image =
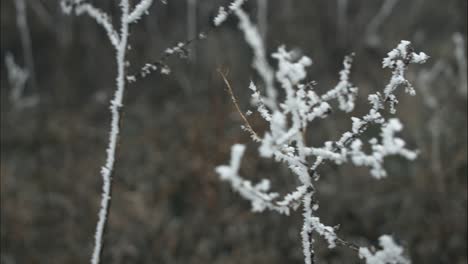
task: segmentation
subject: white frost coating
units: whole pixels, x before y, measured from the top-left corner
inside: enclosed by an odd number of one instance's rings
[[[296,85],[306,77],[307,73],[305,68],[312,65],[312,61],[309,57],[305,56],[301,57],[298,61],[294,62],[294,53],[286,51],[285,46],[280,46],[276,52],[272,54],[272,57],[278,60],[278,70],[276,74],[276,78],[282,83],[291,83],[292,85]]]
[[[213,21],[215,26],[219,26],[228,18],[229,14],[235,11],[240,8],[244,3],[247,0],[235,0],[231,2],[228,7],[229,11],[227,11],[224,7],[220,7],[217,14],[214,19]]]
[[[247,43],[251,48],[253,52],[254,56],[252,65],[262,79],[265,85],[267,98],[265,103],[272,109],[276,109],[277,107],[276,103],[277,93],[274,86],[274,72],[269,63],[267,62],[265,49],[263,39],[258,29],[251,21],[247,14],[240,8],[237,8],[234,12],[239,19],[239,27],[244,34],[245,39]]]
[[[240,144],[234,144],[231,149],[231,160],[230,165],[220,166],[216,167],[216,172],[219,174],[221,179],[230,183],[233,189],[239,192],[243,197],[251,202],[252,206],[252,211],[257,212],[262,212],[267,208],[271,210],[275,210],[283,214],[289,214],[289,208],[285,205],[281,206],[273,203],[273,200],[279,196],[278,193],[269,193],[270,184],[268,180],[264,179],[259,184],[254,185],[249,181],[243,179],[239,174],[240,162],[243,156],[245,150],[245,146]]]
[[[359,248],[359,257],[366,260],[366,264],[409,264],[412,262],[403,255],[403,248],[396,244],[391,236],[387,235],[383,235],[379,237],[379,244],[382,249],[375,252],[373,252],[367,248],[363,247]]]
[[[227,19],[228,15],[228,14],[224,7],[220,7],[218,11],[218,14],[215,16],[214,21],[215,26],[219,26],[220,25]]]
[[[339,109],[346,112],[350,112],[354,109],[356,96],[358,89],[350,81],[350,75],[352,63],[352,56],[346,56],[343,62],[343,70],[341,70],[339,74],[340,76],[340,80],[338,84],[332,89],[322,96],[322,100],[326,101],[337,98],[339,103]]]
[[[399,120],[395,118],[392,118],[386,123],[382,125],[381,132],[381,142],[379,145],[376,138],[371,139],[369,142],[373,151],[369,156],[362,151],[362,141],[358,139],[354,140],[351,145],[350,155],[353,163],[358,166],[367,166],[371,167],[371,175],[378,179],[387,176],[386,172],[383,168],[383,161],[386,156],[393,155],[399,155],[409,160],[414,160],[417,156],[417,152],[405,148],[405,142],[400,138],[395,137],[395,133],[401,131],[403,127]]]
[[[185,45],[183,44],[185,43],[180,42],[178,43],[174,46],[170,48],[167,48],[165,51],[166,54],[170,54],[179,53],[183,51]]]
[[[415,91],[411,84],[405,77],[405,73],[408,65],[411,63],[421,64],[426,62],[429,57],[425,53],[421,52],[418,54],[412,51],[411,45],[410,41],[402,40],[398,46],[387,54],[387,57],[382,61],[383,68],[389,68],[393,70],[391,80],[387,85],[384,90],[385,101],[388,101],[390,104],[390,113],[396,113],[395,105],[399,103],[394,94],[394,91],[400,86],[404,86],[407,93],[411,95],[415,95]]]
[[[257,89],[256,85],[251,81],[249,87],[250,90],[252,90],[252,99],[253,103],[257,105],[257,109],[260,114],[266,121],[270,121],[271,119],[271,115],[267,109],[265,105],[263,97],[262,97]]]
[[[116,78],[117,88],[113,97],[110,108],[112,114],[111,125],[106,162],[101,171],[101,174],[104,182],[102,195],[101,206],[99,217],[96,229],[95,240],[95,245],[91,261],[92,264],[97,264],[100,260],[100,253],[102,249],[102,241],[103,233],[106,221],[110,197],[112,174],[114,166],[118,136],[120,131],[119,125],[120,119],[120,108],[122,107],[123,95],[125,87],[125,58],[128,36],[128,25],[127,18],[129,10],[128,0],[122,0],[121,3],[122,19],[120,35],[120,40],[117,46],[117,54],[116,58],[117,62],[117,80]]]
[[[336,241],[337,237],[333,228],[325,225],[321,223],[319,217],[313,216],[313,212],[312,197],[313,193],[310,192],[304,195],[303,202],[303,215],[304,221],[303,226],[301,232],[303,251],[306,264],[310,264],[314,263],[312,257],[314,251],[312,247],[313,238],[312,237],[312,232],[315,231],[320,235],[327,240],[329,249],[336,247]]]
[[[154,0],[141,0],[139,4],[137,4],[132,12],[126,17],[127,23],[132,23],[136,22],[141,18],[143,14],[147,12],[153,1]]]
[[[100,256],[102,249],[102,242],[104,230],[107,220],[111,190],[112,175],[114,167],[117,145],[120,129],[119,125],[120,121],[120,110],[122,106],[126,77],[126,51],[128,47],[129,28],[129,24],[138,20],[141,16],[149,7],[152,2],[151,0],[142,0],[137,6],[132,13],[130,13],[129,0],[120,0],[121,16],[120,35],[117,34],[108,18],[108,15],[90,4],[84,3],[80,0],[76,0],[71,2],[62,1],[62,7],[66,13],[70,13],[74,7],[77,15],[85,13],[91,17],[106,30],[112,44],[116,49],[117,74],[116,81],[116,88],[113,99],[110,102],[111,120],[109,138],[105,165],[101,169],[101,174],[103,181],[100,210],[98,214],[98,220],[95,235],[95,242],[91,260],[91,264],[98,264],[100,260]],[[134,76],[130,76],[129,81],[133,80]]]
[[[122,21],[120,31],[120,40],[116,48],[117,52],[116,60],[117,62],[117,75],[116,82],[117,86],[114,97],[111,101],[110,109],[112,114],[111,125],[106,162],[101,171],[101,174],[104,182],[102,195],[101,206],[99,217],[96,229],[95,240],[95,245],[91,261],[92,264],[97,264],[100,260],[100,255],[102,248],[102,240],[104,228],[105,227],[110,197],[112,174],[114,167],[118,136],[120,131],[119,123],[120,121],[120,109],[122,106],[123,97],[125,86],[125,59],[128,37],[129,31],[128,33],[129,25],[128,21],[129,7],[128,0],[121,0]]]
[[[394,90],[403,83],[407,88],[411,85],[404,77],[404,72],[409,64],[426,62],[428,56],[423,53],[417,54],[413,52],[409,42],[402,41],[395,50],[391,51],[384,61],[384,67],[392,69],[393,75],[383,94],[379,92],[368,96],[370,110],[361,117],[351,117],[352,125],[349,131],[344,132],[338,140],[325,142],[322,147],[307,146],[304,135],[309,124],[317,118],[327,117],[331,112],[331,107],[327,100],[338,99],[340,109],[348,112],[353,109],[357,90],[349,80],[351,64],[351,56],[343,61],[344,68],[340,73],[340,83],[330,91],[320,96],[314,91],[314,83],[302,83],[307,75],[306,67],[312,65],[312,60],[305,56],[299,56],[292,51],[287,51],[282,45],[272,56],[279,62],[275,77],[284,93],[283,101],[274,103],[279,106],[276,110],[264,103],[264,99],[252,81],[249,87],[252,92],[252,100],[257,106],[257,110],[270,127],[260,139],[258,150],[261,157],[273,158],[278,162],[284,163],[298,179],[300,185],[294,191],[286,194],[281,201],[277,193],[268,193],[270,181],[255,185],[238,175],[241,157],[246,147],[237,145],[233,146],[230,165],[219,166],[216,170],[222,180],[229,181],[233,189],[252,202],[253,211],[274,210],[287,214],[291,209],[295,210],[302,205],[304,222],[301,234],[305,263],[313,263],[312,235],[313,231],[327,240],[330,248],[338,244],[350,246],[347,242],[337,237],[333,228],[322,223],[318,217],[314,215],[314,211],[318,206],[317,202],[312,203],[314,192],[314,181],[318,179],[318,169],[326,160],[337,164],[352,163],[358,166],[369,166],[372,177],[379,178],[387,176],[383,167],[384,157],[391,155],[399,155],[410,160],[416,158],[416,152],[405,148],[405,142],[400,138],[396,137],[396,133],[401,131],[403,127],[397,118],[392,118],[387,121],[384,117],[385,103],[390,100],[390,109],[392,113],[397,101]],[[362,134],[366,132],[371,125],[380,127],[379,139],[375,138],[369,140],[371,154],[366,154],[363,150]],[[307,158],[315,157],[315,163]]]
[[[85,4],[80,4],[75,8],[75,12],[77,16],[78,15],[86,14],[93,18],[96,22],[97,23],[103,27],[107,33],[108,36],[113,46],[117,48],[119,41],[119,37],[117,33],[114,29],[108,15],[101,10],[95,7],[90,4],[84,3]]]
[[[311,218],[311,194],[306,194],[304,197],[304,214],[303,212],[304,221],[301,233],[303,251],[305,262],[305,264],[312,264],[313,262],[312,255],[314,251],[312,245],[313,241],[312,234],[312,226],[309,220],[305,220]]]

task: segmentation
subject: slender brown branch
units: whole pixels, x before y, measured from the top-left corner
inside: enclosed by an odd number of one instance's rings
[[[241,110],[239,106],[236,98],[234,94],[231,86],[225,74],[218,68],[218,72],[221,76],[222,77],[225,84],[226,84],[227,90],[231,98],[231,99],[235,106],[237,111],[243,120],[245,125],[245,130],[247,130],[251,135],[255,142],[256,141],[260,141],[260,137],[258,135],[254,130],[245,116]]]

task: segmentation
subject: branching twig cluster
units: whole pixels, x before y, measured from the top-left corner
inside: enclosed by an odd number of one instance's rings
[[[226,75],[220,71],[229,93],[245,125],[244,129],[249,133],[254,141],[260,144],[259,149],[260,156],[274,159],[287,165],[297,177],[300,183],[295,190],[282,197],[278,193],[270,191],[270,181],[265,179],[256,185],[239,175],[240,165],[246,146],[237,144],[232,147],[231,162],[216,169],[222,179],[230,183],[231,187],[252,203],[253,211],[273,210],[286,215],[302,206],[304,222],[301,233],[304,256],[307,264],[313,263],[314,254],[312,233],[317,233],[327,241],[330,248],[341,245],[358,252],[360,257],[366,259],[367,263],[405,263],[409,262],[402,256],[402,249],[394,243],[390,236],[382,236],[380,242],[383,250],[377,251],[358,246],[337,236],[337,228],[325,225],[316,214],[318,203],[315,199],[315,181],[319,179],[319,167],[329,161],[339,165],[347,162],[359,166],[368,166],[374,178],[381,178],[387,175],[383,167],[384,157],[391,155],[398,155],[411,160],[416,158],[417,153],[405,147],[405,142],[395,135],[403,128],[398,118],[384,119],[384,112],[388,107],[391,114],[395,114],[398,101],[395,91],[402,86],[408,94],[414,95],[415,91],[404,75],[409,64],[425,62],[429,57],[423,53],[415,53],[408,41],[403,41],[383,60],[383,67],[392,70],[392,76],[384,91],[369,95],[370,108],[366,114],[360,117],[352,117],[352,128],[335,141],[328,141],[317,147],[307,145],[305,138],[306,128],[316,119],[328,117],[332,112],[331,102],[336,100],[341,111],[350,112],[354,109],[357,92],[357,88],[350,81],[350,73],[353,56],[347,56],[344,61],[338,84],[323,95],[317,94],[313,83],[305,83],[307,68],[312,65],[312,60],[306,56],[301,56],[281,45],[272,56],[278,63],[277,70],[273,69],[268,62],[262,36],[241,7],[247,0],[234,0],[226,7],[221,7],[213,22],[217,26],[202,31],[189,39],[165,50],[159,58],[151,63],[146,63],[136,72],[132,74],[127,73],[126,53],[128,48],[130,25],[136,23],[147,12],[153,0],[141,0],[135,7],[130,7],[129,0],[120,0],[121,15],[120,20],[120,28],[116,29],[107,14],[85,0],[62,0],[62,6],[65,13],[85,14],[94,19],[105,31],[116,52],[117,72],[115,94],[109,105],[112,115],[106,162],[101,171],[104,184],[92,258],[92,263],[99,263],[103,246],[103,236],[109,210],[112,187],[112,179],[119,136],[124,93],[126,82],[134,82],[155,72],[166,74],[170,73],[170,67],[164,62],[172,55],[187,57],[189,45],[205,37],[224,22],[229,15],[235,14],[239,20],[239,27],[243,32],[247,43],[252,47],[254,55],[253,66],[262,81],[266,92],[264,97],[255,83],[251,82],[249,87],[252,92],[252,101],[260,115],[269,125],[269,130],[262,136],[253,129],[246,117],[242,112]],[[380,135],[367,141],[372,153],[366,153],[363,149],[364,142],[361,136],[372,126],[380,127]],[[278,94],[278,83],[284,95],[284,100],[280,100]]]
[[[409,262],[402,255],[402,250],[387,236],[381,236],[382,251],[372,253],[366,248],[362,248],[337,237],[335,228],[323,224],[315,213],[319,203],[313,202],[315,190],[314,181],[319,180],[318,168],[327,161],[338,165],[349,162],[357,166],[368,166],[373,177],[378,179],[387,176],[383,163],[385,156],[398,155],[410,160],[415,159],[418,152],[407,149],[403,140],[395,135],[402,130],[402,125],[397,118],[385,119],[384,112],[389,104],[389,113],[395,114],[398,102],[395,91],[402,86],[409,95],[415,95],[413,87],[405,77],[405,73],[409,64],[422,64],[429,58],[425,53],[415,53],[409,41],[402,41],[396,48],[389,52],[383,63],[383,68],[389,68],[392,72],[392,77],[382,92],[377,92],[368,96],[370,106],[369,111],[361,117],[352,117],[352,128],[335,141],[326,141],[322,147],[314,147],[306,145],[304,132],[308,125],[316,119],[329,117],[332,107],[329,101],[337,99],[340,111],[351,112],[354,107],[357,89],[349,80],[352,56],[345,57],[344,67],[340,74],[340,81],[334,88],[321,96],[316,93],[313,85],[303,83],[307,75],[306,68],[312,64],[312,60],[305,56],[299,57],[292,51],[287,51],[283,45],[271,56],[279,62],[275,75],[275,81],[279,83],[285,95],[284,101],[279,102],[277,97],[267,92],[265,97],[261,95],[255,84],[251,81],[252,100],[260,115],[270,126],[269,130],[261,137],[253,130],[245,116],[241,113],[247,131],[255,142],[259,143],[259,156],[267,158],[273,158],[278,162],[286,164],[301,184],[293,191],[281,198],[278,193],[270,191],[270,181],[266,178],[255,184],[239,175],[240,163],[245,150],[245,145],[237,144],[232,147],[230,164],[217,167],[216,170],[222,180],[227,181],[235,191],[251,202],[253,211],[260,212],[267,209],[288,215],[291,209],[296,210],[299,206],[303,206],[303,216],[304,222],[301,234],[305,260],[307,264],[313,263],[313,244],[312,231],[324,238],[331,249],[338,244],[359,251],[359,256],[366,259],[367,263],[405,263]],[[254,51],[254,62],[266,58],[263,46],[257,43],[260,39],[258,31],[242,10],[237,10],[235,14],[239,17],[240,28],[244,33],[247,42]],[[367,141],[372,153],[366,153],[363,149],[362,135],[372,126],[380,127],[380,135]],[[269,80],[262,73],[262,67],[262,63],[253,63],[263,82],[268,87]],[[224,79],[237,110],[241,112],[229,83],[223,74]]]

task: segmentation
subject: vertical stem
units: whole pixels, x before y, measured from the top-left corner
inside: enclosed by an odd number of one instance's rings
[[[30,33],[27,20],[26,7],[25,0],[14,0],[15,4],[17,16],[17,26],[20,32],[21,42],[24,58],[25,64],[27,65],[30,82],[31,89],[36,90],[36,78],[35,74],[34,63]]]
[[[120,129],[120,117],[125,86],[125,59],[128,37],[128,30],[129,26],[127,18],[129,13],[129,7],[128,0],[121,0],[120,6],[122,11],[120,37],[120,41],[118,45],[116,53],[117,69],[117,74],[116,83],[117,87],[115,92],[114,97],[111,101],[110,108],[112,116],[109,140],[108,145],[106,163],[102,168],[101,173],[103,180],[103,187],[101,201],[101,208],[99,212],[99,218],[96,228],[94,249],[91,261],[92,264],[98,264],[102,255],[103,241],[103,236],[108,220],[107,216],[109,212],[112,187],[112,174],[114,167],[115,157]]]

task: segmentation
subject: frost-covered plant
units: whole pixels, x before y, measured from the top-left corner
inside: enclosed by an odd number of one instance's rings
[[[99,263],[102,251],[103,243],[103,236],[107,221],[107,217],[110,207],[110,203],[112,187],[112,178],[119,137],[124,91],[127,83],[131,83],[143,78],[155,72],[168,75],[171,71],[168,65],[164,64],[164,60],[174,54],[185,58],[188,54],[187,46],[196,41],[206,37],[206,33],[201,32],[183,42],[178,42],[175,46],[165,49],[161,58],[151,63],[146,63],[135,73],[128,73],[127,68],[130,64],[126,59],[127,52],[130,48],[129,44],[130,26],[138,22],[147,13],[154,0],[141,0],[132,8],[129,0],[120,0],[119,3],[121,11],[120,24],[120,28],[116,30],[109,15],[95,6],[87,0],[61,0],[60,2],[63,12],[67,14],[84,15],[88,15],[99,25],[105,30],[110,42],[115,49],[117,66],[116,87],[113,99],[110,102],[110,110],[112,115],[109,136],[106,159],[105,165],[101,168],[101,174],[103,181],[101,203],[95,235],[94,249],[92,254],[91,263],[95,264]],[[228,11],[224,11],[224,9],[220,7],[216,25],[220,24],[230,15],[243,4],[247,0],[233,0],[229,6]],[[190,1],[194,14],[197,1]],[[164,5],[168,2],[165,0],[160,0]],[[191,33],[192,36],[197,28],[194,28]]]
[[[384,112],[388,109],[391,114],[395,114],[398,101],[395,93],[398,88],[403,88],[409,94],[414,96],[415,92],[411,84],[404,76],[409,64],[423,64],[429,57],[424,53],[415,53],[409,41],[403,41],[383,59],[383,68],[389,68],[392,72],[391,79],[382,92],[377,92],[368,96],[370,106],[368,112],[360,117],[351,117],[352,127],[337,140],[324,142],[323,146],[307,146],[305,138],[305,132],[308,125],[315,120],[328,117],[333,109],[329,101],[338,100],[338,108],[345,112],[351,112],[354,108],[357,90],[349,78],[352,61],[352,56],[347,56],[343,63],[344,68],[340,73],[340,80],[336,86],[322,95],[317,94],[312,83],[303,83],[307,75],[307,69],[313,62],[308,56],[298,57],[294,51],[288,51],[285,46],[281,46],[271,55],[278,63],[273,82],[269,80],[268,75],[262,73],[269,72],[271,68],[266,61],[265,51],[258,31],[242,10],[238,9],[234,12],[240,20],[239,27],[244,33],[247,42],[254,51],[254,66],[267,88],[266,96],[262,96],[255,83],[251,82],[249,87],[252,92],[252,101],[261,117],[269,124],[269,130],[262,136],[254,131],[243,114],[241,114],[246,123],[243,127],[259,145],[258,149],[260,157],[271,158],[278,162],[286,164],[301,183],[296,189],[282,197],[276,192],[270,191],[270,180],[264,179],[256,184],[244,178],[239,172],[241,162],[245,149],[245,145],[237,144],[232,147],[230,164],[217,167],[216,171],[222,180],[227,182],[244,198],[250,201],[254,212],[261,212],[266,209],[289,215],[290,211],[302,206],[304,222],[301,233],[305,264],[313,263],[313,242],[312,233],[316,232],[326,240],[330,248],[340,245],[349,247],[359,252],[359,256],[366,259],[367,263],[409,263],[390,237],[384,236],[380,239],[383,250],[373,253],[369,249],[361,248],[338,237],[335,228],[323,224],[315,213],[318,207],[314,194],[316,190],[314,182],[319,179],[318,168],[327,161],[338,165],[346,163],[369,167],[372,176],[378,179],[388,176],[383,165],[385,156],[398,155],[410,160],[416,159],[417,152],[406,148],[404,140],[395,135],[404,128],[397,118],[385,119]],[[372,126],[381,128],[379,136],[370,139],[366,144],[361,136]],[[268,92],[269,85],[274,85],[274,80],[278,82],[284,94],[284,99],[280,100],[276,92]],[[370,154],[362,149],[367,144],[370,148]],[[231,92],[229,82],[225,79],[226,84]],[[234,103],[238,106],[233,96]]]
[[[95,264],[99,263],[102,250],[104,230],[107,222],[107,216],[109,209],[111,196],[112,178],[120,129],[121,114],[121,110],[123,106],[123,99],[126,82],[126,54],[128,47],[128,41],[130,29],[130,25],[138,22],[152,4],[153,0],[142,0],[135,6],[131,8],[128,0],[120,0],[121,17],[120,18],[120,27],[118,31],[114,28],[111,20],[107,14],[90,3],[82,0],[63,0],[61,3],[62,8],[65,13],[70,14],[73,10],[76,15],[86,14],[92,18],[105,30],[112,45],[115,48],[117,68],[116,87],[113,99],[110,102],[110,110],[112,115],[106,161],[101,170],[101,175],[103,179],[103,185],[101,203],[98,222],[96,228],[94,249],[92,254],[91,263]]]

